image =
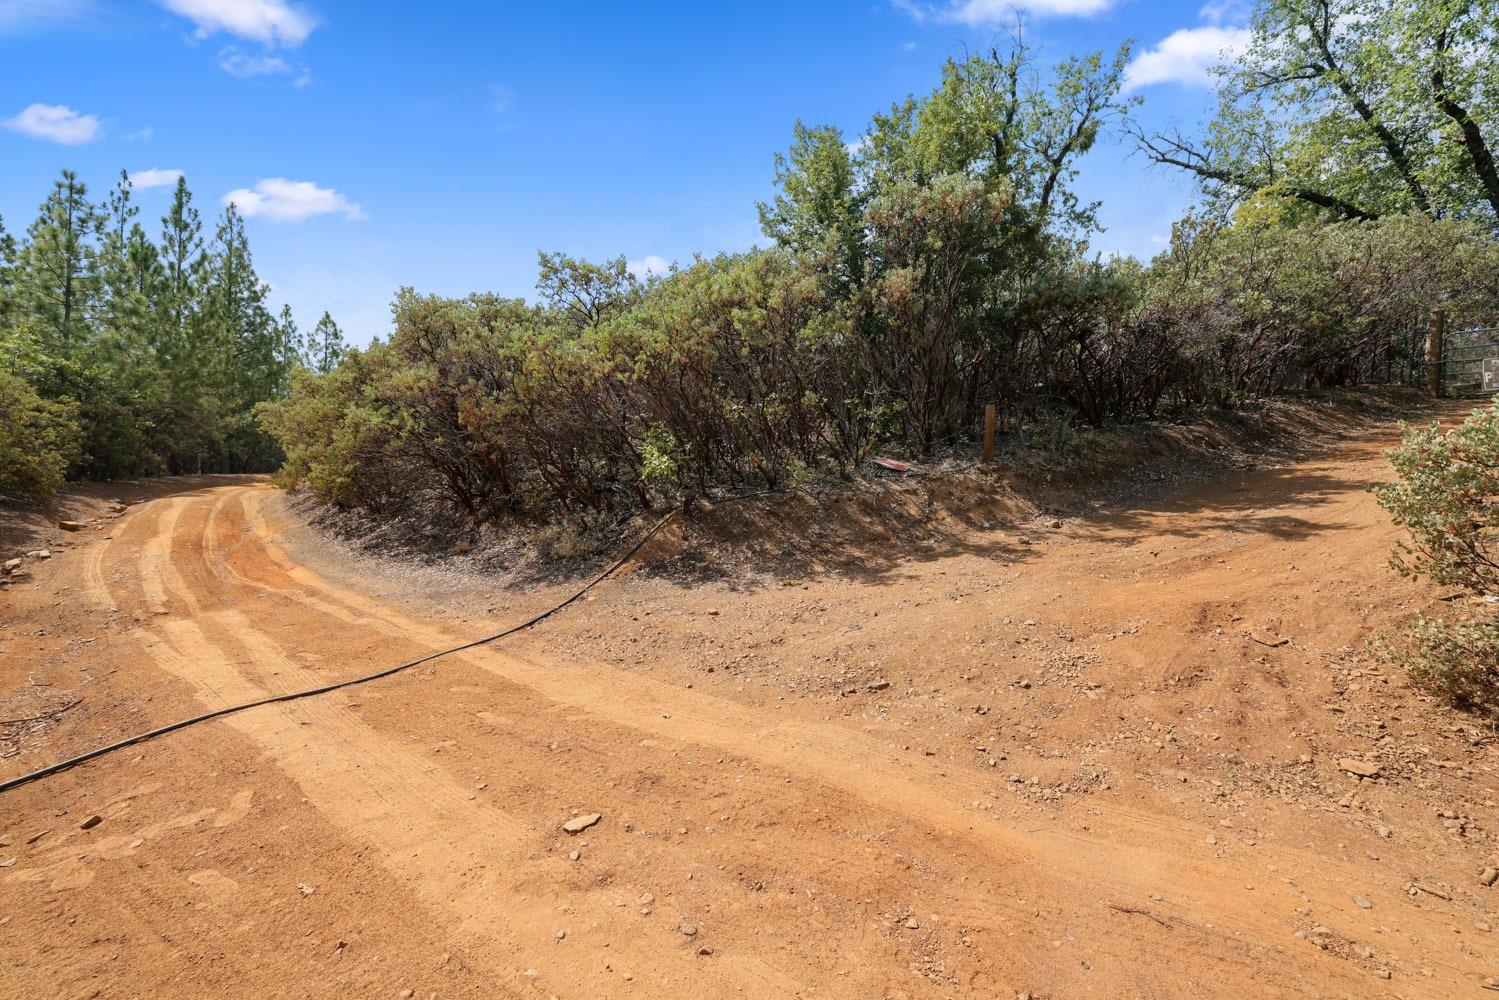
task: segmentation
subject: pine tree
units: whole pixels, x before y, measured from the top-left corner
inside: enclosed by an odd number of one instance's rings
[[[8,328],[16,297],[15,284],[18,276],[17,259],[19,248],[14,238],[5,228],[3,217],[0,217],[0,335]]]
[[[243,219],[232,204],[227,207],[217,227],[213,247],[205,271],[205,321],[202,327],[208,354],[216,369],[209,374],[238,405],[248,404],[271,396],[279,382],[274,320],[265,304],[267,290],[254,270]]]
[[[337,366],[345,351],[344,339],[340,329],[329,313],[325,311],[309,337],[304,356],[304,363],[310,369],[319,374],[325,374]]]
[[[105,298],[101,313],[105,351],[116,360],[128,357],[137,362],[144,361],[149,355],[152,320],[150,305],[153,294],[155,274],[159,269],[155,249],[135,219],[140,210],[132,202],[132,187],[128,174],[124,170],[104,209],[99,269]]]
[[[278,360],[283,370],[289,375],[292,369],[304,363],[305,347],[303,337],[298,328],[289,305],[283,304],[275,325]]]
[[[165,283],[161,300],[164,318],[169,325],[171,335],[180,342],[186,340],[189,323],[197,297],[203,263],[204,246],[202,236],[202,224],[197,210],[192,207],[192,197],[184,178],[179,176],[168,212],[162,219],[161,257],[165,273]]]
[[[161,256],[162,280],[159,294],[155,297],[156,331],[152,344],[163,374],[162,429],[158,447],[172,473],[201,471],[210,458],[219,434],[219,408],[216,389],[204,376],[198,332],[201,316],[201,297],[205,259],[202,224],[184,177],[179,177],[167,212],[162,218]]]
[[[41,208],[39,217],[28,230],[28,244],[22,254],[21,298],[37,333],[47,348],[65,356],[89,342],[92,311],[97,305],[100,287],[97,262],[98,213],[87,199],[87,189],[74,172],[65,170]]]
[[[58,450],[47,475],[99,478],[207,471],[266,471],[280,462],[280,451],[254,420],[256,404],[286,395],[291,370],[301,362],[304,349],[289,307],[275,314],[268,303],[269,289],[255,271],[244,220],[232,205],[224,213],[209,242],[185,181],[179,179],[162,222],[159,245],[142,226],[129,175],[123,171],[102,205],[91,205],[84,185],[73,172],[64,172],[21,241],[11,237],[0,222],[0,379],[11,378],[14,400],[30,400],[58,417],[76,447]],[[318,329],[327,359],[341,351],[341,333],[326,314]],[[0,493],[7,489],[4,461],[16,457],[0,445]]]

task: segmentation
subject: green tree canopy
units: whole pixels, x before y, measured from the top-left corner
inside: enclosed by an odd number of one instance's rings
[[[0,431],[0,496],[41,496],[65,477],[107,478],[171,472],[268,470],[280,460],[279,447],[252,419],[255,404],[286,395],[290,370],[301,362],[289,312],[274,316],[267,303],[268,288],[255,271],[244,221],[231,205],[225,210],[208,242],[185,180],[179,179],[162,222],[160,243],[153,241],[141,224],[129,177],[123,172],[101,205],[93,202],[78,175],[64,171],[21,241],[0,226],[0,365],[8,379],[2,393],[13,418]],[[319,365],[332,366],[342,350],[342,334],[326,313],[316,331]]]
[[[1221,70],[1218,112],[1200,137],[1173,131],[1148,134],[1135,127],[1140,146],[1152,160],[1196,174],[1213,198],[1231,205],[1249,202],[1361,220],[1414,210],[1431,217],[1472,217],[1499,231],[1499,175],[1493,151],[1499,117],[1499,87],[1495,87],[1499,9],[1495,0],[1260,0],[1252,20],[1253,40],[1245,54]]]

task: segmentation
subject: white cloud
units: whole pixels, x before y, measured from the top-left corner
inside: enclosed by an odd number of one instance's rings
[[[942,4],[927,3],[920,0],[892,0],[893,5],[920,23],[928,19],[971,26],[989,26],[1013,21],[1019,15],[1030,14],[1038,17],[1061,16],[1089,17],[1101,13],[1115,5],[1118,0],[949,0]]]
[[[68,145],[76,145],[93,141],[102,135],[101,125],[97,116],[81,114],[66,106],[34,103],[15,116],[0,123],[10,130],[36,138]]]
[[[1251,0],[1209,0],[1199,11],[1199,15],[1203,20],[1213,24],[1238,23],[1246,21],[1252,12]]]
[[[1132,59],[1126,68],[1124,86],[1128,90],[1159,83],[1173,82],[1189,85],[1210,86],[1213,81],[1211,69],[1243,53],[1252,40],[1252,32],[1246,29],[1205,26],[1175,31],[1155,46],[1141,52]]]
[[[165,169],[154,168],[129,172],[129,178],[132,186],[139,189],[145,189],[171,186],[175,185],[178,179],[183,176],[183,171],[176,169]]]
[[[129,142],[134,142],[138,141],[145,142],[150,141],[154,136],[154,129],[148,125],[135,132],[125,134],[122,138]]]
[[[228,47],[220,53],[220,68],[231,75],[240,78],[291,73],[292,66],[282,58],[270,56],[256,56],[248,55],[233,47]]]
[[[191,20],[196,25],[198,37],[205,38],[220,31],[268,45],[298,46],[307,38],[318,24],[317,19],[304,9],[292,6],[284,0],[156,0],[160,5]]]
[[[49,21],[61,21],[78,20],[93,12],[93,0],[0,0],[0,31],[20,28]]]
[[[258,181],[253,189],[237,189],[226,194],[221,201],[224,205],[234,204],[244,217],[263,217],[274,221],[297,222],[317,215],[340,214],[350,220],[363,219],[365,215],[359,205],[352,203],[341,193],[333,189],[319,187],[311,181],[294,181],[283,178],[269,178]]]
[[[668,274],[672,264],[658,255],[648,255],[637,260],[630,260],[627,264],[629,272],[642,282],[651,276]]]
[[[891,0],[891,4],[894,8],[907,14],[920,24],[929,16],[930,11],[926,6],[913,0]]]

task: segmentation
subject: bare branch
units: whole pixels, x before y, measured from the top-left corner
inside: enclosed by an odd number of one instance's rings
[[[1270,178],[1256,178],[1246,172],[1213,163],[1208,153],[1192,146],[1180,138],[1159,134],[1151,138],[1136,130],[1134,135],[1140,148],[1154,162],[1184,169],[1202,178],[1246,192],[1256,192],[1272,188],[1287,196],[1334,212],[1342,218],[1367,221],[1377,218],[1376,214],[1328,193],[1294,184],[1279,184],[1275,181],[1272,167]]]
[[[1334,85],[1345,97],[1355,112],[1369,127],[1378,139],[1409,191],[1417,207],[1427,215],[1431,215],[1431,205],[1424,187],[1416,176],[1407,150],[1386,124],[1377,117],[1369,104],[1353,85],[1347,73],[1342,70],[1331,50],[1332,16],[1329,3],[1320,3],[1320,19],[1309,17],[1303,22],[1317,46],[1327,68],[1327,73]]]
[[[1464,107],[1453,98],[1441,64],[1450,46],[1448,31],[1444,28],[1438,35],[1436,41],[1435,66],[1431,74],[1432,92],[1438,108],[1456,123],[1461,133],[1464,146],[1470,157],[1486,197],[1499,219],[1499,169],[1478,124]]]

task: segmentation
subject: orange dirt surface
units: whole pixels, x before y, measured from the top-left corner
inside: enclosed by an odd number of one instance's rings
[[[1314,459],[1238,473],[1134,503],[1058,519],[1036,512],[971,520],[903,556],[781,573],[673,574],[633,565],[533,631],[374,683],[199,725],[0,795],[0,997],[921,997],[1473,997],[1499,969],[1492,929],[1499,892],[1479,877],[1495,860],[1496,743],[1490,730],[1421,696],[1366,652],[1367,640],[1446,595],[1387,569],[1395,531],[1366,488],[1389,477],[1387,424]],[[97,518],[0,595],[0,717],[1,777],[212,707],[355,676],[497,630],[567,593],[558,586],[495,595],[474,584],[433,592],[414,571],[341,554],[262,481],[221,478],[160,483],[122,513]],[[562,824],[590,812],[602,819],[573,835]]]

